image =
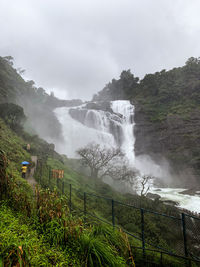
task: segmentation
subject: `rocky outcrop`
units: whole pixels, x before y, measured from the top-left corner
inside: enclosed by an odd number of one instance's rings
[[[146,196],[147,197],[151,199],[156,200],[160,199],[162,197],[158,194],[155,194],[148,192]]]
[[[177,206],[180,204],[178,202],[171,200],[161,200],[163,204],[169,205],[172,206]]]
[[[85,119],[87,112],[87,110],[85,109],[75,109],[71,108],[69,111],[70,116],[74,119],[78,121],[83,124],[84,124]]]
[[[195,187],[194,189],[194,187],[189,189],[183,190],[185,191],[180,192],[180,194],[193,195],[200,195],[200,185],[199,187]]]
[[[148,154],[158,163],[165,158],[170,163],[172,176],[174,177],[173,185],[184,185],[188,187],[195,184],[200,184],[200,115],[200,111],[196,110],[191,113],[185,118],[179,115],[175,114],[168,115],[166,120],[159,121],[155,122],[151,121],[150,116],[144,112],[141,105],[135,103],[135,135],[136,139],[135,146],[135,151],[136,155]]]
[[[110,106],[110,102],[108,101],[100,101],[98,102],[90,102],[86,103],[85,108],[88,109],[100,110],[112,113],[113,112]]]
[[[122,123],[122,115],[120,114],[114,113],[110,107],[110,102],[104,102],[102,101],[97,103],[93,102],[90,102],[86,103],[86,105],[79,107],[69,109],[69,113],[71,117],[86,126],[92,128],[106,132],[111,133],[114,137],[116,142],[119,146],[122,144],[123,138],[123,131],[121,123]]]

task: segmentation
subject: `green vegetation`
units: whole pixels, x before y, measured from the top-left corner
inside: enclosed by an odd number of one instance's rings
[[[119,80],[113,79],[104,89],[94,96],[94,100],[102,100],[129,99],[142,105],[144,112],[149,114],[150,119],[153,121],[160,121],[165,119],[169,115],[175,114],[179,115],[185,119],[189,118],[189,113],[195,110],[195,109],[200,110],[200,84],[199,80],[200,70],[200,60],[195,58],[189,58],[184,67],[175,68],[169,71],[163,70],[154,74],[148,74],[141,80],[133,75],[130,70],[122,72]]]
[[[83,192],[85,191],[114,198],[120,201],[125,202],[129,201],[133,204],[164,211],[169,213],[174,210],[171,208],[144,198],[119,193],[99,180],[95,180],[82,175],[71,169],[71,161],[64,156],[58,155],[51,146],[37,137],[32,138],[31,148],[39,158],[39,163],[35,177],[41,184],[44,189],[37,187],[36,196],[26,181],[20,177],[20,162],[26,158],[31,162],[30,155],[25,149],[27,140],[31,141],[31,136],[22,132],[20,138],[0,119],[1,133],[1,147],[9,157],[8,166],[6,169],[7,185],[8,186],[7,195],[3,196],[0,207],[1,224],[0,231],[0,256],[4,264],[10,265],[33,266],[134,266],[134,261],[140,262],[142,267],[142,251],[135,251],[134,246],[141,247],[141,242],[136,239],[130,239],[121,231],[115,230],[110,226],[106,226],[89,217],[86,220],[79,210],[83,210]],[[127,210],[122,207],[116,207],[116,224],[123,225],[125,229],[136,233],[140,231],[140,215],[135,212],[128,211],[130,216],[127,216]],[[110,203],[103,200],[93,199],[88,200],[87,210],[99,217],[109,222],[111,222]],[[51,178],[49,183],[49,168],[64,169],[65,196],[60,196],[61,192],[60,183],[57,191],[56,187],[56,179]],[[148,231],[155,239],[155,243],[165,240],[159,237],[159,229],[155,219],[149,218]],[[154,262],[159,262],[160,258],[160,253],[145,252],[150,260]],[[72,186],[73,212],[69,213],[69,182]],[[175,266],[179,266],[180,262],[168,256],[165,260],[167,267],[169,262]],[[159,222],[164,226],[164,220]],[[169,235],[169,240],[173,237]],[[147,249],[152,247],[147,245]]]
[[[35,198],[32,190],[26,181],[20,177],[20,162],[25,159],[31,162],[29,153],[24,149],[28,135],[24,133],[26,140],[18,136],[0,119],[1,133],[1,147],[4,151],[1,155],[1,174],[0,181],[6,180],[6,189],[7,194],[1,194],[0,213],[1,218],[0,237],[0,253],[1,261],[7,266],[13,266],[18,264],[21,266],[110,266],[126,266],[126,261],[125,256],[121,254],[117,250],[119,243],[115,244],[114,239],[111,245],[109,239],[104,237],[102,233],[96,230],[98,228],[88,225],[84,225],[82,219],[77,216],[70,215],[66,199],[59,196],[56,190],[51,191],[47,190],[37,189]],[[44,166],[49,153],[52,157],[52,152],[47,145],[47,143],[36,137],[32,139],[32,148],[40,158]],[[64,167],[60,156],[54,152],[55,159],[48,160],[48,165],[52,161],[59,167]],[[75,173],[66,166],[65,169],[67,177],[75,178]],[[124,252],[126,248],[122,242],[121,249]],[[110,235],[115,232],[110,229]],[[118,237],[119,239],[122,234],[118,233]],[[47,153],[42,156],[42,151]],[[79,181],[82,179],[79,174]],[[6,159],[9,155],[9,160]]]
[[[12,103],[3,103],[5,104],[0,104],[0,110],[1,118],[3,118],[6,123],[15,131],[22,128],[22,125],[25,120],[25,116],[23,110],[23,108],[19,106]]]
[[[26,265],[35,266],[66,266],[66,263],[69,263],[69,255],[52,246],[51,248],[45,240],[43,236],[41,237],[37,231],[33,230],[33,226],[29,224],[28,219],[23,217],[22,215],[12,211],[7,205],[1,203],[0,210],[1,221],[0,224],[0,254],[5,266],[28,266]],[[25,220],[26,223],[24,223],[24,218]]]

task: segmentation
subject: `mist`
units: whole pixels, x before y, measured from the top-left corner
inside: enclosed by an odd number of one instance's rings
[[[156,0],[144,0],[140,1],[130,0],[107,1],[103,0],[70,1],[58,0],[30,1],[20,0],[16,1],[8,0],[2,0],[0,4],[0,28],[1,32],[0,55],[10,55],[14,57],[16,66],[26,70],[24,77],[29,80],[34,80],[36,85],[45,88],[49,93],[53,90],[56,96],[63,99],[80,98],[84,100],[90,100],[92,95],[100,90],[114,77],[118,77],[122,70],[131,69],[135,76],[142,78],[146,73],[150,73],[183,65],[190,56],[198,57],[200,53],[199,46],[200,37],[199,36],[200,24],[199,14],[200,4],[198,0],[188,2],[187,0],[178,1],[166,0],[162,1]]]

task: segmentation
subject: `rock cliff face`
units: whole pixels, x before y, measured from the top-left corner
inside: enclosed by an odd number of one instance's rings
[[[116,143],[120,146],[122,142],[123,138],[123,132],[121,122],[122,124],[122,115],[117,113],[113,112],[110,106],[110,102],[102,101],[98,103],[90,102],[87,103],[83,106],[69,109],[69,113],[72,118],[78,121],[84,125],[90,128],[92,128],[106,132],[111,133],[114,137]]]
[[[136,155],[146,154],[151,156],[157,163],[163,158],[167,159],[172,168],[171,172],[174,177],[174,185],[189,187],[194,184],[200,184],[199,174],[200,168],[200,112],[197,110],[187,115],[189,117],[184,119],[183,118],[175,114],[168,115],[166,120],[159,122],[152,122],[147,114],[143,110],[140,104],[135,104],[135,135],[136,139],[135,146],[135,151]]]

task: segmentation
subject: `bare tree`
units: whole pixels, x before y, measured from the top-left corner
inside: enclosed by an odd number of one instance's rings
[[[133,189],[135,186],[135,191],[138,183],[138,177],[139,173],[137,169],[132,168],[124,161],[125,162],[121,162],[121,164],[115,165],[109,170],[108,175],[115,181],[119,181],[124,183],[131,187]]]
[[[82,164],[89,167],[91,172],[91,177],[94,178],[98,178],[100,173],[100,179],[104,176],[109,174],[113,165],[112,161],[117,158],[122,157],[123,154],[121,153],[120,149],[112,148],[101,147],[99,144],[91,143],[86,146],[77,150],[78,155],[81,157]]]
[[[149,175],[143,175],[141,178],[141,186],[142,186],[140,194],[142,196],[146,196],[146,195],[150,188],[149,182],[152,178],[153,180],[153,177]]]

